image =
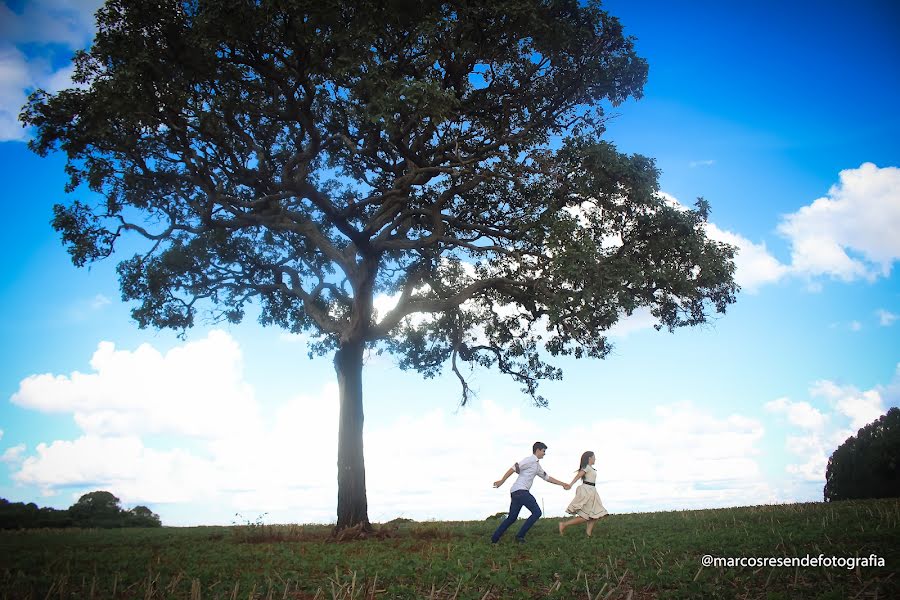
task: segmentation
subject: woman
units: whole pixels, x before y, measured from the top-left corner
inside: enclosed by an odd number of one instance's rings
[[[609,514],[604,507],[595,486],[597,473],[593,466],[595,462],[594,452],[588,451],[582,454],[579,469],[569,486],[574,485],[579,478],[583,483],[577,488],[575,497],[567,508],[567,512],[577,516],[571,520],[559,523],[559,532],[562,536],[566,527],[579,523],[586,522],[586,533],[589,538],[592,534],[592,530],[596,521]]]

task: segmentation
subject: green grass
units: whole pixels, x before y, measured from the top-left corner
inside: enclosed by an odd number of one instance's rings
[[[557,532],[557,519],[542,518],[530,532],[527,545],[514,544],[515,524],[497,547],[490,546],[489,536],[499,521],[495,518],[478,522],[403,522],[381,526],[381,538],[336,543],[326,526],[266,525],[128,530],[53,530],[0,532],[0,598],[59,598],[310,599],[431,598],[435,599],[596,598],[900,598],[900,500],[877,500],[814,504],[781,505],[698,511],[613,515],[596,524],[593,538],[586,538],[583,526],[570,527],[562,539]],[[702,554],[729,557],[802,557],[807,554],[843,557],[877,555],[885,560],[885,567],[786,567],[732,568],[700,567]]]

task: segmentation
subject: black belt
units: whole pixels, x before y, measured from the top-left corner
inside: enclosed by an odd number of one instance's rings
[[[584,481],[583,483],[587,485],[594,486],[595,486],[595,483],[591,483],[591,482]]]

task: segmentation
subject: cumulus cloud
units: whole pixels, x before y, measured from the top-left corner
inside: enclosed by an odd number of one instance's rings
[[[900,258],[900,205],[900,169],[893,167],[880,168],[871,163],[864,163],[859,168],[840,171],[840,182],[832,186],[827,195],[791,214],[785,216],[778,227],[779,232],[787,238],[791,244],[792,270],[808,277],[826,276],[848,282],[863,279],[871,281],[889,275],[894,261]]]
[[[783,397],[767,403],[765,407],[766,410],[774,413],[785,415],[790,423],[804,429],[821,431],[827,423],[827,417],[823,413],[806,402],[793,402],[787,398]]]
[[[16,44],[55,44],[65,46],[73,50],[83,47],[92,37],[95,28],[94,13],[103,4],[103,0],[30,0],[23,4],[20,12],[15,11],[5,4],[0,5],[0,38]]]
[[[755,243],[745,237],[733,232],[721,229],[713,223],[707,223],[706,232],[710,239],[735,246],[737,250],[734,261],[736,266],[735,280],[743,290],[753,293],[758,291],[763,285],[777,282],[790,272],[790,268],[779,261],[770,253],[764,243]]]
[[[97,372],[86,376],[37,376],[24,381],[14,401],[33,410],[78,413],[84,434],[75,439],[40,443],[33,453],[17,452],[18,469],[13,480],[51,494],[66,489],[109,489],[127,503],[155,504],[166,521],[166,503],[202,502],[250,514],[278,511],[286,520],[327,522],[335,518],[338,391],[335,383],[285,401],[267,423],[212,437],[202,428],[177,426],[160,418],[156,393],[132,393],[147,386],[179,394],[177,404],[200,402],[199,407],[185,407],[180,417],[190,421],[203,417],[225,423],[247,419],[245,402],[259,409],[239,369],[239,348],[225,333],[217,332],[163,354],[144,346],[131,353],[102,345],[92,361]],[[490,486],[511,464],[530,453],[530,443],[539,438],[551,446],[544,468],[560,480],[569,478],[579,455],[588,448],[597,452],[604,498],[610,510],[621,512],[659,508],[707,507],[775,501],[774,492],[761,475],[757,461],[763,428],[758,421],[736,414],[721,417],[688,404],[660,405],[649,419],[586,419],[576,426],[547,429],[541,415],[486,399],[469,408],[457,410],[455,404],[407,414],[366,430],[365,441],[370,517],[378,521],[403,516],[419,519],[476,519],[506,509],[509,487],[497,491]],[[571,493],[538,481],[534,491],[548,514],[561,515]],[[176,390],[186,382],[174,362],[192,373],[194,389],[214,389],[222,402],[211,405]],[[148,438],[148,422],[162,424],[170,435],[161,450],[159,438]],[[119,419],[88,418],[109,412]],[[139,366],[151,371],[137,380]],[[33,385],[41,377],[43,387]]]
[[[241,354],[237,343],[224,332],[214,331],[207,338],[177,347],[164,355],[146,343],[133,351],[117,350],[111,342],[100,343],[90,362],[94,373],[75,372],[67,376],[50,374],[34,375],[24,379],[11,399],[14,404],[44,412],[73,414],[76,423],[85,433],[97,435],[115,435],[149,433],[171,433],[214,438],[259,427],[260,418],[252,390],[243,380]]]
[[[786,438],[785,448],[794,457],[794,461],[786,467],[787,472],[808,481],[824,482],[828,459],[835,449],[862,427],[877,419],[887,411],[885,396],[900,385],[900,364],[892,385],[863,391],[851,386],[843,386],[827,380],[817,381],[809,388],[810,402],[796,402],[784,397],[764,404],[767,411],[785,417],[788,423],[801,430],[800,435],[792,434]]]
[[[850,420],[850,426],[853,430],[857,430],[878,418],[886,411],[882,398],[882,392],[878,387],[865,391],[861,391],[852,386],[842,386],[826,380],[815,382],[809,391],[813,397],[825,399],[836,412]]]
[[[72,86],[71,76],[73,71],[72,64],[59,65],[59,58],[67,59],[73,50],[88,46],[95,30],[93,16],[103,0],[33,0],[25,3],[18,13],[5,4],[0,4],[0,85],[0,141],[26,140],[28,136],[18,121],[18,115],[31,89],[42,88],[52,93]]]
[[[25,458],[19,471],[13,475],[18,483],[37,485],[47,495],[60,488],[73,487],[109,488],[126,502],[143,502],[154,503],[181,502],[208,497],[222,479],[215,476],[215,464],[181,449],[161,451],[145,447],[140,438],[133,436],[114,436],[106,437],[90,434],[71,441],[59,440],[48,444],[42,443],[37,446],[35,455]]]
[[[824,276],[848,282],[859,280],[873,281],[879,277],[889,277],[894,261],[900,259],[900,210],[900,169],[893,167],[880,168],[871,163],[865,163],[857,169],[840,171],[838,183],[831,187],[826,196],[784,217],[776,229],[791,245],[791,261],[784,264],[770,252],[764,242],[757,243],[738,233],[722,229],[714,223],[707,223],[706,233],[712,239],[737,247],[735,279],[744,290],[753,293],[765,285],[777,282],[789,276],[805,278],[811,291],[821,291],[821,284],[817,279]],[[889,325],[897,316],[885,311],[879,313],[882,324]],[[684,209],[683,205],[671,195],[662,193],[662,197],[671,205]],[[850,330],[859,331],[862,324],[854,324]]]
[[[0,456],[0,461],[9,464],[17,464],[23,460],[23,455],[26,449],[25,444],[19,444],[15,446],[7,448],[4,452],[2,456]]]

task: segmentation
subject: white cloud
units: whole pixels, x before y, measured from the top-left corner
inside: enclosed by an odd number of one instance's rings
[[[66,55],[73,50],[85,47],[90,43],[95,30],[93,14],[102,3],[102,0],[33,0],[25,3],[20,14],[0,3],[0,87],[0,141],[23,141],[27,139],[26,131],[18,121],[18,115],[26,101],[28,93],[37,87],[53,92],[73,86],[71,79],[73,67],[70,63],[58,67],[58,60],[54,60],[60,46],[64,47]]]
[[[861,279],[870,281],[889,275],[894,261],[900,259],[900,209],[900,169],[893,167],[880,168],[871,163],[865,163],[857,169],[840,171],[840,182],[832,187],[826,196],[784,217],[777,229],[791,244],[791,264],[782,263],[770,253],[765,243],[756,243],[737,233],[722,229],[714,223],[706,224],[706,233],[712,239],[737,247],[735,280],[746,291],[754,293],[764,285],[777,282],[788,276],[805,277],[809,291],[821,291],[822,287],[816,277],[827,276],[849,282]],[[668,204],[684,210],[685,206],[670,194],[660,193]],[[851,325],[853,331],[861,330],[861,324]],[[882,319],[892,320],[889,312]]]
[[[878,387],[865,391],[861,391],[851,386],[842,386],[827,380],[817,381],[808,389],[812,401],[826,404],[820,409],[807,402],[795,402],[783,397],[765,404],[766,411],[785,416],[790,424],[803,430],[802,435],[788,435],[785,446],[796,462],[787,465],[786,472],[811,482],[820,482],[825,480],[828,459],[835,449],[862,427],[874,421],[886,412],[887,408],[883,400],[884,393],[900,384],[900,364],[892,384],[886,388]]]
[[[850,420],[850,426],[854,431],[872,422],[886,412],[879,387],[863,392],[852,386],[841,386],[830,381],[824,380],[815,383],[810,390],[811,397],[824,398],[837,412]]]
[[[0,45],[0,141],[20,140],[25,138],[25,131],[18,122],[18,114],[27,99],[25,89],[32,84],[32,78],[27,65],[25,57],[20,51],[13,47]]]
[[[715,164],[716,160],[697,160],[695,161],[691,161],[689,164],[690,167],[693,168],[705,166],[711,166]]]
[[[900,205],[900,169],[893,167],[880,168],[871,163],[865,163],[856,169],[848,169],[840,172],[840,182],[832,187],[827,195],[783,218],[777,230],[790,241],[792,248],[792,270],[807,277],[828,276],[848,282],[863,279],[871,281],[881,276],[889,276],[894,261],[900,258]]]
[[[611,338],[625,338],[636,332],[651,329],[660,321],[651,314],[650,308],[642,307],[636,310],[629,316],[622,316],[605,334]]]
[[[30,90],[41,88],[49,92],[57,92],[62,89],[75,86],[70,79],[74,68],[70,65],[54,70],[48,61],[38,58],[29,59],[17,48],[0,42],[0,141],[23,141],[27,139],[26,131],[18,120],[18,115],[25,104]]]
[[[174,393],[185,381],[175,362],[191,373],[194,389],[215,389],[219,402],[201,405],[202,411],[186,418],[189,407],[178,408],[180,420],[208,419],[227,424],[247,416],[245,404],[227,398],[244,398],[255,414],[257,405],[241,374],[236,343],[221,332],[198,342],[190,342],[164,355],[145,345],[133,352],[117,352],[103,343],[93,359],[96,374],[65,377],[40,376],[26,379],[15,401],[30,409],[89,415],[115,413],[117,427],[97,427],[91,417],[78,420],[86,432],[78,438],[39,444],[33,454],[24,457],[14,479],[50,494],[63,489],[108,489],[128,503],[164,503],[213,502],[248,515],[277,511],[283,520],[328,522],[335,517],[338,392],[334,383],[281,405],[270,423],[208,437],[203,429],[165,425],[172,435],[161,450],[148,444],[146,422],[160,422],[158,393],[130,393],[147,385]],[[776,496],[762,477],[757,460],[763,429],[759,422],[740,415],[717,416],[688,404],[661,405],[649,419],[600,419],[549,431],[539,416],[486,399],[469,408],[440,407],[367,429],[365,436],[368,493],[371,519],[385,520],[398,516],[447,519],[480,518],[507,508],[509,483],[500,491],[490,486],[510,464],[528,454],[535,438],[551,445],[544,466],[555,478],[568,480],[582,451],[589,448],[597,452],[602,496],[613,512],[772,502]],[[572,493],[537,481],[534,491],[549,515],[561,515]],[[169,409],[199,400],[181,392]],[[25,385],[45,377],[44,388]],[[156,507],[166,521],[166,504]],[[204,522],[204,515],[195,515],[190,522]],[[136,380],[142,367],[149,371]]]
[[[26,449],[25,444],[19,444],[15,446],[7,448],[0,459],[0,461],[9,464],[17,464],[23,460],[23,455]]]
[[[145,447],[139,438],[132,436],[103,437],[89,434],[72,441],[55,441],[50,444],[38,444],[35,455],[25,458],[20,470],[12,476],[17,482],[39,486],[48,496],[57,488],[82,486],[109,489],[126,502],[146,502],[153,503],[182,502],[211,496],[216,484],[224,483],[221,477],[216,477],[215,468],[211,462],[179,449],[160,451]]]
[[[30,0],[24,3],[21,12],[15,12],[5,4],[0,4],[0,39],[17,44],[61,44],[73,50],[83,47],[91,40],[95,28],[94,21],[94,13],[103,4],[103,0]]]
[[[133,351],[117,350],[111,342],[101,342],[91,360],[92,374],[75,372],[68,376],[47,374],[30,376],[21,382],[19,389],[11,398],[12,403],[44,412],[72,413],[77,424],[89,435],[121,435],[143,433],[173,433],[206,437],[221,437],[259,427],[259,416],[252,390],[242,379],[242,357],[237,343],[224,332],[214,331],[205,339],[189,343],[163,354],[146,344]]]
[[[183,383],[180,372],[168,363],[173,360],[193,373],[196,389],[216,388],[218,397],[247,400],[202,405],[205,417],[227,424],[260,410],[240,371],[240,349],[228,335],[217,331],[205,339],[187,343],[164,355],[144,345],[134,352],[115,352],[101,344],[94,361],[97,381],[90,385],[73,375],[45,394],[29,390],[16,400],[32,409],[92,414],[99,406],[122,415],[121,428],[95,428],[89,419],[82,437],[39,444],[32,455],[14,448],[3,455],[18,467],[12,478],[50,494],[63,489],[108,489],[128,503],[155,504],[166,521],[168,503],[224,506],[245,515],[268,513],[281,521],[328,522],[335,518],[338,390],[335,384],[295,397],[277,407],[272,419],[210,437],[201,429],[171,427],[163,449],[147,441],[148,426],[127,415],[154,415],[156,395],[139,394],[134,404],[109,404],[96,398],[117,397],[146,384],[149,378],[166,380],[157,389],[173,390]],[[547,427],[539,414],[484,399],[469,407],[440,406],[368,427],[365,434],[367,481],[370,517],[378,522],[401,516],[419,519],[477,519],[506,509],[509,482],[499,491],[490,486],[511,464],[529,453],[531,443],[538,438],[551,447],[543,466],[555,478],[568,481],[583,450],[596,451],[601,496],[611,512],[715,507],[775,502],[786,499],[760,471],[764,425],[742,414],[719,415],[689,403],[661,404],[646,418],[586,418],[571,426]],[[828,456],[844,439],[883,412],[886,387],[863,391],[821,380],[811,387],[809,403],[780,398],[765,404],[766,412],[781,416],[798,431],[785,437],[785,448],[792,459],[786,470],[793,482],[806,485],[822,481]],[[537,481],[533,490],[548,515],[561,515],[572,493]],[[195,513],[178,523],[229,522],[227,518]],[[143,380],[132,381],[139,364],[152,370]],[[221,383],[225,372],[237,373]]]
[[[826,443],[820,434],[813,433],[805,436],[789,436],[786,441],[787,450],[800,458],[802,462],[787,465],[786,471],[792,475],[799,476],[802,480],[818,482],[824,480],[827,467],[828,458],[830,454],[837,447]]]
[[[886,327],[890,326],[899,318],[897,314],[895,314],[883,309],[879,309],[876,313],[879,319],[879,325]]]
[[[806,402],[793,402],[787,398],[780,398],[767,403],[764,407],[767,411],[785,415],[790,423],[804,429],[815,430],[822,430],[827,422],[827,417],[821,412]]]
[[[568,456],[579,456],[584,449],[591,449],[597,453],[597,467],[601,474],[602,487],[607,495],[603,500],[612,511],[687,508],[759,503],[775,501],[774,492],[762,477],[756,458],[761,451],[758,445],[764,431],[761,422],[736,414],[725,417],[717,417],[688,403],[658,406],[651,420],[619,419],[598,421],[583,429],[574,429],[563,436],[560,452]]]
[[[737,250],[734,261],[736,266],[735,281],[745,290],[752,293],[758,291],[761,286],[778,281],[790,272],[790,268],[779,262],[767,249],[765,243],[757,244],[738,234],[720,228],[713,223],[707,223],[706,232],[710,239],[735,246]]]

